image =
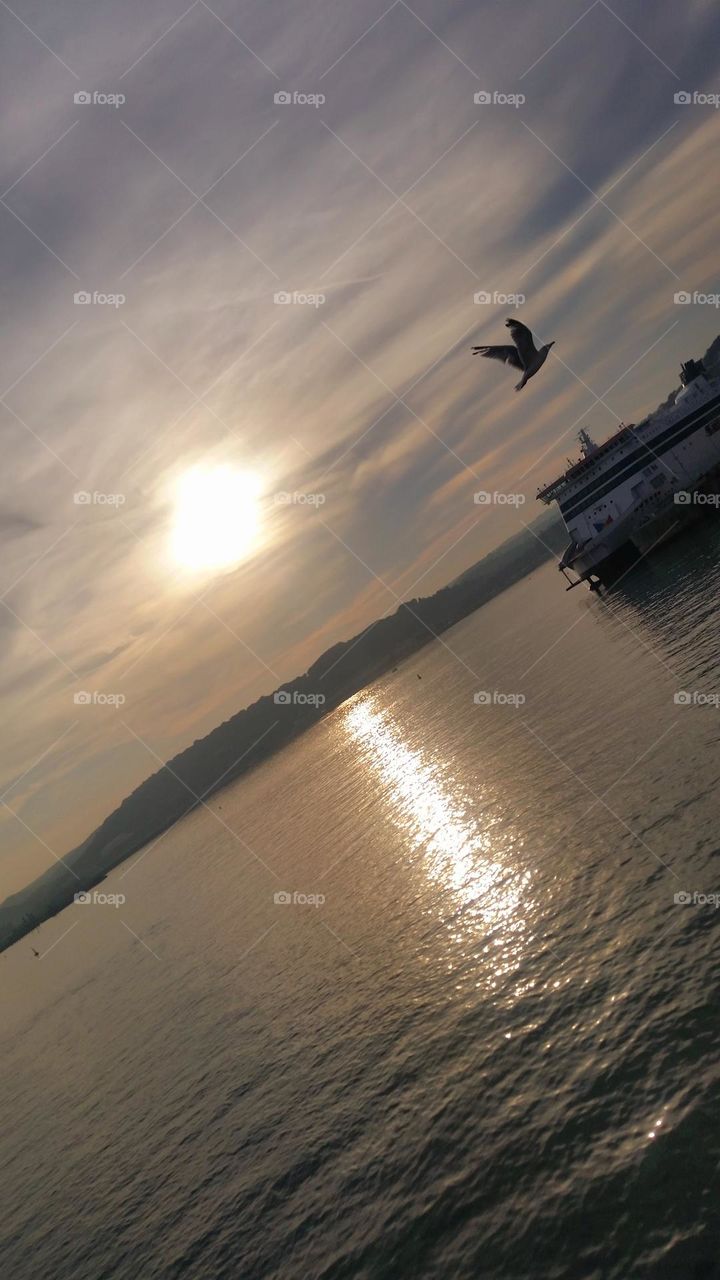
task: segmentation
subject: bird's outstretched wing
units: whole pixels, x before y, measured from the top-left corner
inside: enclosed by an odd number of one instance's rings
[[[520,367],[526,368],[534,360],[538,353],[533,341],[531,332],[523,323],[509,317],[506,321],[506,325],[517,348],[522,363]]]
[[[478,346],[472,348],[473,354],[480,354],[486,357],[499,360],[520,370],[525,369],[517,350],[514,346],[498,346]]]

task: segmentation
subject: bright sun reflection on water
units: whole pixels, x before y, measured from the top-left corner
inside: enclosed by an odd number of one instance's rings
[[[485,938],[492,932],[494,973],[499,976],[515,966],[522,950],[521,938],[528,930],[530,871],[518,869],[511,855],[515,840],[496,812],[480,824],[472,812],[470,800],[460,781],[422,751],[408,745],[386,711],[379,709],[372,697],[365,697],[347,710],[345,725],[373,770],[380,778],[396,825],[410,846],[422,854],[422,867],[426,874],[445,888],[463,912],[453,919],[458,941],[470,932]],[[498,859],[499,851],[509,856],[503,862]]]

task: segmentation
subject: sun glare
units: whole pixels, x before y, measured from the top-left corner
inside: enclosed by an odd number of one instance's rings
[[[173,559],[187,570],[198,572],[226,569],[239,563],[253,550],[258,538],[260,519],[260,480],[256,475],[225,465],[211,467],[195,467],[185,472],[178,482],[175,494],[175,509],[171,541]]]

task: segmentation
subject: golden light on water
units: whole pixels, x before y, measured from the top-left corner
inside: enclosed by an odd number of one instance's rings
[[[185,472],[178,480],[175,491],[174,514],[170,541],[172,557],[175,563],[192,572],[211,572],[233,567],[247,557],[257,546],[260,528],[260,478],[256,475],[225,464],[212,467],[196,466]]]
[[[348,710],[345,725],[382,781],[395,822],[412,848],[422,853],[422,870],[466,907],[461,930],[472,924],[474,931],[482,935],[497,931],[493,968],[496,976],[510,969],[522,950],[519,937],[529,929],[527,916],[533,905],[528,899],[530,872],[518,869],[511,857],[501,862],[497,853],[508,849],[508,830],[501,831],[499,816],[490,812],[482,824],[472,812],[469,796],[463,794],[462,784],[421,750],[409,745],[388,713],[366,696]]]

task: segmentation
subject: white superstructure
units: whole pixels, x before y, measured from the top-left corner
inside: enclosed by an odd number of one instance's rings
[[[714,487],[720,465],[720,382],[707,378],[702,362],[688,361],[681,369],[682,386],[673,404],[655,412],[639,424],[622,425],[614,435],[598,447],[585,430],[580,433],[581,457],[561,477],[538,490],[537,499],[547,504],[557,501],[571,540],[559,566],[561,570],[573,569],[580,579],[601,580],[649,549],[654,541],[661,541],[679,527],[705,487]]]

